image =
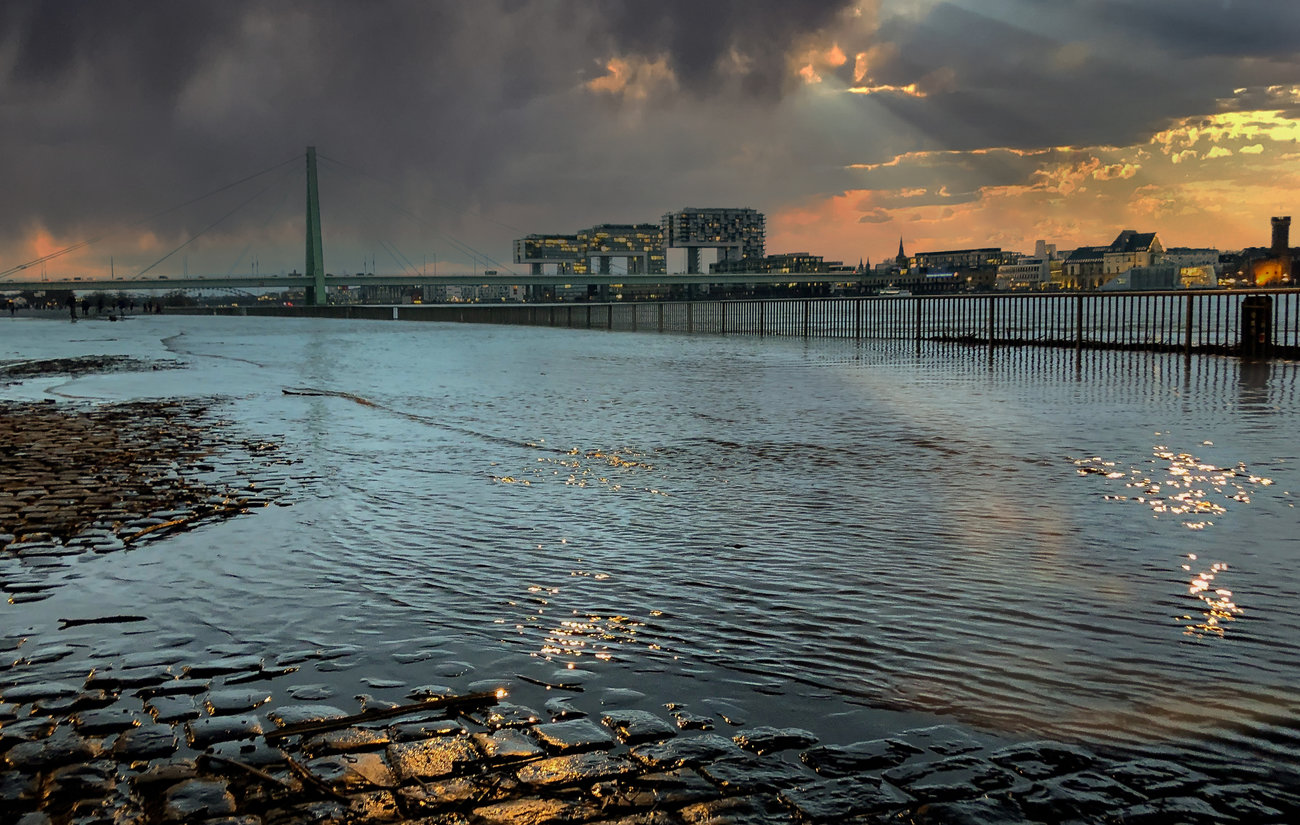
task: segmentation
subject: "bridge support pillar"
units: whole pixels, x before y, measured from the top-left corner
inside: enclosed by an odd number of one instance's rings
[[[321,306],[327,304],[323,258],[323,244],[321,230],[317,176],[316,153],[315,146],[307,147],[307,213],[305,274],[312,279],[312,285],[309,289],[307,304]]]

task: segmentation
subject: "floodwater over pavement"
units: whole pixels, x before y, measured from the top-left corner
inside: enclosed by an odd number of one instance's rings
[[[471,325],[160,316],[109,324],[3,319],[0,361],[110,354],[183,363],[182,369],[26,379],[0,389],[8,399],[103,402],[180,397],[217,399],[212,412],[249,438],[277,442],[284,463],[268,483],[284,503],[118,552],[63,557],[45,567],[45,597],[0,606],[6,633],[36,648],[68,652],[0,673],[5,680],[55,679],[165,646],[188,662],[249,653],[298,670],[268,684],[271,693],[343,699],[362,692],[395,700],[428,683],[463,692],[497,681],[552,682],[570,668],[592,697],[660,711],[665,703],[768,725],[800,725],[827,742],[849,742],[941,720],[1009,739],[1049,738],[1098,745],[1166,748],[1225,763],[1292,764],[1300,753],[1300,539],[1294,502],[1300,491],[1300,365],[1128,353],[1075,354],[1026,349],[995,352],[948,346],[677,336]],[[59,618],[125,614],[145,620],[60,628]]]

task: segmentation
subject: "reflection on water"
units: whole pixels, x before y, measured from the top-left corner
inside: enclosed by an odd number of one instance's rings
[[[1300,406],[1296,364],[1275,363],[1263,378],[1231,360],[1108,352],[1075,354],[1035,348],[974,353],[962,347],[616,334],[555,329],[298,320],[163,318],[114,325],[116,353],[155,358],[178,331],[204,392],[233,397],[229,415],[248,430],[279,434],[309,481],[290,510],[169,539],[164,552],[142,551],[61,568],[89,603],[149,617],[149,632],[287,651],[343,648],[357,652],[332,662],[412,686],[525,674],[545,681],[572,664],[600,684],[653,694],[668,680],[740,704],[786,690],[779,706],[830,721],[860,705],[937,713],[997,730],[1111,742],[1172,741],[1220,749],[1224,759],[1293,758],[1298,751],[1264,726],[1300,728],[1300,536],[1294,528]],[[155,377],[78,380],[77,392],[108,398],[176,390]],[[52,326],[26,343],[62,356],[96,344],[69,344]],[[51,622],[35,605],[11,605],[11,628]]]
[[[1189,586],[1189,594],[1204,603],[1204,608],[1200,616],[1194,618],[1187,614],[1180,618],[1185,624],[1187,634],[1201,638],[1208,634],[1222,638],[1226,632],[1226,624],[1233,621],[1244,611],[1233,602],[1233,594],[1231,590],[1211,586],[1218,576],[1228,570],[1228,564],[1216,561],[1210,567],[1195,574]],[[1193,566],[1186,564],[1181,569],[1190,572]],[[1189,553],[1189,561],[1196,561],[1198,556]]]
[[[1131,501],[1149,506],[1156,518],[1165,515],[1177,516],[1187,529],[1201,530],[1214,524],[1205,517],[1225,514],[1229,503],[1249,503],[1254,490],[1272,485],[1271,479],[1252,474],[1242,461],[1232,468],[1224,468],[1205,462],[1191,453],[1170,451],[1166,446],[1157,445],[1153,449],[1153,458],[1142,465],[1118,470],[1119,462],[1094,457],[1074,460],[1079,475],[1101,475],[1110,480],[1126,479],[1125,487],[1139,491],[1138,495],[1106,495],[1106,500]],[[1151,472],[1153,466],[1160,466],[1161,474]],[[1213,446],[1213,442],[1205,441],[1202,446]]]

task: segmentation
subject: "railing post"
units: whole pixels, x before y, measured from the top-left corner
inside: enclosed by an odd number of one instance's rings
[[[614,303],[609,303],[608,308],[607,329],[612,331],[614,327]]]
[[[1184,357],[1189,359],[1192,351],[1193,333],[1194,295],[1190,292],[1186,297],[1185,323],[1184,338]]]
[[[921,300],[919,296],[913,297],[914,307],[914,334],[916,351],[919,355],[921,349],[922,333],[922,315]]]
[[[809,336],[810,314],[810,303],[808,299],[803,299],[803,337],[806,338]]]
[[[693,322],[693,301],[688,301],[686,305],[687,311],[687,330],[688,334],[693,334],[694,329]]]
[[[1083,339],[1083,305],[1084,297],[1082,293],[1076,294],[1075,309],[1075,343],[1076,355],[1081,354]]]
[[[722,300],[720,308],[720,330],[721,334],[726,334],[726,318],[727,302]]]
[[[657,317],[658,323],[658,333],[664,333],[664,303],[660,302],[658,305]]]

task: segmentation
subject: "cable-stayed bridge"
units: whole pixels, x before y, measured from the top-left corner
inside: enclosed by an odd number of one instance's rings
[[[315,147],[306,148],[306,238],[303,274],[145,275],[199,236],[195,235],[135,276],[103,278],[81,277],[38,278],[33,276],[46,262],[96,243],[98,239],[80,242],[37,259],[7,268],[0,264],[0,289],[67,290],[86,292],[276,289],[305,291],[311,304],[324,305],[331,287],[521,286],[587,285],[596,287],[617,285],[632,286],[726,284],[806,284],[841,283],[854,279],[846,274],[808,273],[736,273],[697,275],[635,274],[519,274],[473,249],[469,252],[485,263],[484,272],[432,275],[415,271],[415,266],[390,247],[390,254],[409,271],[399,274],[326,274]],[[293,161],[289,161],[216,190],[220,192],[276,170]],[[209,231],[253,199],[249,198],[202,231]],[[205,195],[180,205],[185,206],[209,196]]]

